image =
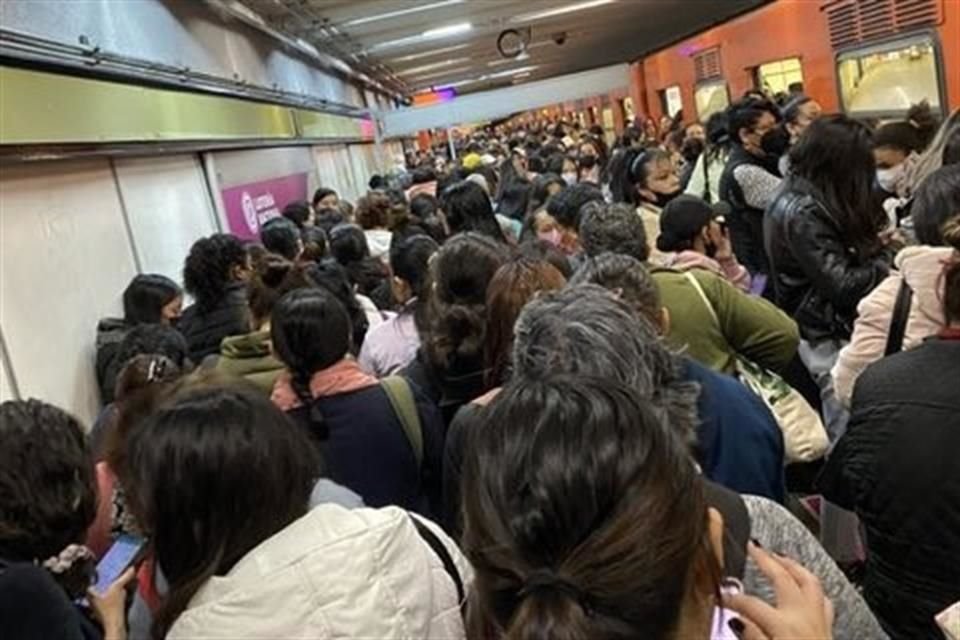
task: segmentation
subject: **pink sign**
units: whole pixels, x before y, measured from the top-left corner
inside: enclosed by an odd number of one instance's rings
[[[307,191],[308,177],[307,173],[299,173],[288,176],[230,187],[221,191],[221,195],[229,232],[242,239],[258,239],[261,226],[268,220],[278,216],[286,205],[295,201],[303,201],[307,199]]]

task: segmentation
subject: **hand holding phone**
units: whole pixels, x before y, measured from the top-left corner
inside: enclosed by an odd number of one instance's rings
[[[118,580],[128,568],[132,567],[141,559],[146,546],[146,539],[127,534],[121,534],[97,565],[97,578],[92,590],[101,595],[105,594],[112,584]]]

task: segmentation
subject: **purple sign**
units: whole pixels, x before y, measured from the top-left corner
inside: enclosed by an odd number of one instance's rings
[[[291,202],[307,200],[308,173],[298,173],[288,176],[230,187],[221,191],[221,196],[229,232],[242,239],[258,239],[261,226],[268,220],[279,216],[283,208]]]

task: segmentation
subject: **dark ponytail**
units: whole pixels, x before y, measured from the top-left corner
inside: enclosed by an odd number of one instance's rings
[[[463,548],[476,572],[468,623],[472,637],[504,636],[511,640],[582,640],[586,638],[666,640],[675,632],[687,597],[710,603],[720,581],[720,570],[710,543],[708,510],[702,480],[683,445],[632,388],[585,376],[551,375],[541,379],[518,379],[505,388],[483,414],[483,438],[477,439],[465,460]]]
[[[274,308],[271,324],[271,337],[275,354],[286,366],[292,377],[292,387],[303,405],[310,408],[310,416],[315,425],[322,425],[324,421],[310,390],[310,381],[314,374],[332,366],[344,358],[349,352],[352,327],[349,317],[343,306],[332,293],[322,287],[295,290],[283,296]]]

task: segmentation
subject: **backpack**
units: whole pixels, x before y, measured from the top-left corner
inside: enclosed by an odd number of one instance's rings
[[[395,414],[400,421],[405,433],[414,453],[418,469],[422,469],[424,454],[424,449],[422,428],[414,394],[409,382],[405,378],[398,376],[391,376],[381,380],[380,384],[387,396]]]

